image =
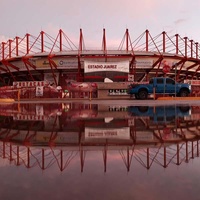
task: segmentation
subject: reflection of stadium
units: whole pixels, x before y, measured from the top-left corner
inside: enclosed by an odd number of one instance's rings
[[[8,141],[0,141],[0,155],[3,159],[7,159],[11,162],[9,163],[18,166],[22,165],[28,168],[38,167],[44,170],[56,165],[58,169],[62,171],[66,169],[70,164],[70,162],[76,161],[80,161],[80,171],[83,172],[84,170],[84,165],[90,157],[90,152],[93,151],[97,152],[102,155],[102,160],[105,173],[107,169],[107,163],[113,155],[120,156],[124,163],[125,167],[129,172],[131,165],[135,165],[133,161],[137,161],[145,168],[149,169],[155,164],[160,166],[166,168],[170,165],[180,165],[184,162],[188,162],[196,157],[199,157],[199,140],[189,140],[166,147],[164,143],[158,145],[153,148],[147,146],[140,149],[136,149],[134,144],[130,145],[120,146],[115,146],[115,148],[109,145],[101,146],[94,148],[82,145],[78,148],[72,148],[44,147],[20,146]]]
[[[132,159],[135,159],[148,169],[154,162],[166,168],[170,164],[180,164],[184,161],[189,162],[190,158],[193,158],[199,155],[199,120],[198,107],[183,109],[181,114],[174,117],[172,113],[177,109],[179,113],[181,109],[164,107],[165,115],[170,112],[170,118],[165,118],[159,121],[160,117],[160,108],[158,113],[156,113],[157,106],[154,109],[154,117],[148,115],[144,115],[144,111],[151,111],[151,107],[139,109],[141,113],[131,111],[130,113],[129,108],[115,107],[111,107],[103,105],[78,104],[71,103],[67,104],[24,104],[20,105],[14,104],[6,105],[1,105],[1,118],[0,147],[1,157],[8,159],[18,165],[24,165],[29,168],[38,165],[41,169],[45,169],[57,163],[60,170],[64,170],[73,159],[80,159],[81,165],[81,171],[83,171],[84,164],[90,151],[97,151],[103,154],[104,169],[106,172],[106,165],[110,152],[114,152],[120,154],[128,171],[130,168]]]
[[[105,29],[103,29],[102,44],[102,48],[97,50],[86,48],[82,30],[80,30],[80,35],[78,44],[73,43],[61,29],[55,38],[42,31],[35,37],[30,34],[26,34],[23,38],[17,37],[4,42],[0,45],[0,80],[3,84],[10,85],[20,84],[21,81],[35,82],[46,81],[55,86],[61,85],[65,89],[67,79],[80,82],[95,82],[99,83],[107,81],[113,81],[113,86],[109,85],[109,91],[111,96],[126,94],[124,90],[127,86],[121,86],[117,87],[114,83],[133,81],[148,81],[151,77],[167,75],[181,82],[186,79],[191,80],[199,80],[199,44],[187,37],[182,38],[179,34],[170,37],[165,31],[153,38],[148,30],[143,33],[136,39],[132,41],[128,30],[127,29],[118,48],[110,49],[107,45]],[[98,88],[102,87],[101,83]],[[199,84],[196,85],[197,88]]]

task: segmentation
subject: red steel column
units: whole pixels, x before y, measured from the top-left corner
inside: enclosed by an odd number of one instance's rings
[[[41,51],[43,54],[44,50],[44,32],[42,30],[40,34],[41,34]]]
[[[191,46],[191,59],[193,56],[193,40],[190,40]]]
[[[163,37],[163,53],[165,53],[166,43],[165,39],[166,40],[165,38],[166,34],[165,30],[163,33],[162,31]]]
[[[63,163],[63,150],[60,150],[60,168],[62,172],[64,170]]]
[[[194,159],[194,143],[195,142],[191,141],[192,145],[192,159]]]
[[[106,45],[106,40],[105,27],[103,30],[103,35],[102,48],[103,51],[106,52],[106,48],[107,50]]]
[[[80,153],[80,157],[81,167],[81,172],[83,172],[84,166],[84,157],[85,157],[83,149],[80,143],[80,149],[79,147],[80,151],[79,149]]]
[[[42,170],[46,169],[45,168],[45,151],[46,150],[42,149]]]
[[[188,142],[187,140],[185,144],[186,146],[186,158],[185,162],[188,163],[189,159],[187,158],[189,157],[188,152]]]
[[[166,153],[167,155],[166,151],[166,147],[164,147],[164,166],[162,167],[166,168],[167,167],[167,163],[166,160],[167,160],[166,157]]]
[[[10,161],[14,160],[13,159],[12,154],[12,143],[10,143]]]
[[[126,30],[126,51],[130,50],[129,49],[128,47],[129,41],[129,32],[127,28]]]
[[[21,165],[20,164],[20,159],[19,146],[17,146],[17,155],[16,153],[17,157],[17,166]]]
[[[177,144],[177,163],[175,164],[180,165],[180,157],[179,144]]]
[[[83,40],[82,29],[80,29],[80,33],[79,44],[79,52],[82,52],[83,48]]]
[[[179,50],[178,44],[179,46],[178,39],[179,35],[177,34],[175,35],[176,39],[176,54],[178,54]]]
[[[131,166],[130,158],[129,147],[127,147],[127,170],[130,171],[130,164]]]
[[[16,56],[19,56],[19,37],[16,37]]]
[[[81,78],[82,78],[81,73],[81,67],[80,54],[82,53],[83,47],[83,38],[82,29],[80,29],[79,43],[78,56],[78,70],[77,81],[82,81]]]
[[[60,51],[62,51],[62,30],[60,28],[59,32],[60,42]]]
[[[27,168],[30,168],[30,147],[27,147]]]
[[[6,158],[6,150],[5,141],[3,141],[3,158]]]
[[[29,54],[29,38],[30,34],[27,33],[26,35],[27,47],[26,54]]]
[[[184,37],[185,43],[185,57],[187,57],[187,37]]]
[[[149,32],[150,31],[146,30],[146,50],[148,53],[148,40]]]
[[[2,43],[2,60],[6,59],[5,58],[5,44],[7,43],[3,42]]]
[[[198,42],[195,43],[196,47],[196,57],[198,60]]]
[[[149,148],[147,148],[147,169],[150,169],[150,157]]]
[[[107,142],[106,145],[104,147],[103,153],[104,167],[104,172],[108,171],[107,170]]]
[[[9,40],[9,58],[11,58],[11,51],[12,53],[11,46],[12,40]]]

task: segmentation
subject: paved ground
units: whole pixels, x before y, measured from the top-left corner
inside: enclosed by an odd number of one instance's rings
[[[152,106],[159,105],[184,105],[182,104],[191,105],[199,105],[200,107],[200,97],[182,97],[184,98],[178,97],[161,97],[156,100],[151,99],[145,100],[125,99],[114,100],[100,99],[82,99],[84,98],[76,99],[66,99],[68,98],[62,99],[57,98],[41,99],[43,98],[35,99],[21,99],[20,101],[16,101],[13,99],[0,99],[0,104],[9,103],[19,103],[21,104],[28,103],[70,103],[74,102],[94,104],[114,105],[120,105],[124,106],[135,105],[140,105],[145,106],[143,105],[149,106],[154,105]]]
[[[96,99],[54,99],[36,99],[19,101],[10,102],[13,103],[55,103],[70,103],[75,102],[91,104],[96,104],[115,105],[120,105],[124,106],[133,105],[139,106],[140,105],[144,106],[144,105],[148,106],[155,105],[193,105],[199,105],[200,107],[200,98],[196,99],[186,99],[188,98],[180,99],[174,99],[170,98],[172,99],[166,99],[154,100],[148,99],[150,100],[136,100],[132,99],[126,100],[114,100]]]

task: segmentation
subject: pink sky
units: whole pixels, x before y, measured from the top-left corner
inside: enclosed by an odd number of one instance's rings
[[[57,34],[59,29],[62,29],[72,41],[78,41],[79,37],[79,29],[82,28],[83,30],[85,42],[91,45],[101,47],[102,33],[103,28],[105,27],[108,45],[114,46],[118,46],[123,37],[126,28],[128,28],[133,41],[135,39],[147,29],[148,29],[153,36],[159,35],[162,31],[166,31],[169,35],[173,35],[177,33],[182,37],[186,36],[200,43],[200,38],[198,22],[198,14],[200,6],[200,2],[196,0],[191,1],[185,0],[142,0],[138,1],[134,0],[111,0],[107,1],[103,0],[48,0],[32,0],[28,1],[24,0],[1,0],[0,3],[1,8],[0,17],[1,30],[0,33],[0,42],[4,41],[10,38],[17,36],[23,37],[27,32],[37,37],[41,30],[53,36]]]

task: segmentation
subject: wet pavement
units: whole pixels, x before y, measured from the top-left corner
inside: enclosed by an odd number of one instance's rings
[[[69,102],[67,103],[73,102],[77,102],[89,104],[105,104],[109,105],[112,104],[117,105],[121,104],[126,105],[164,105],[173,104],[171,105],[181,104],[196,105],[200,104],[200,100],[199,98],[187,99],[181,99],[183,100],[177,99],[179,100],[173,99],[154,100],[152,99],[144,100],[126,99],[111,100],[105,99],[82,99],[84,98],[77,99],[79,98],[73,99],[61,99],[57,98],[53,99],[52,98],[50,99],[29,99],[20,101],[10,102],[13,103],[18,103],[22,104],[27,103],[62,103]]]
[[[53,100],[42,102],[37,101],[0,104],[0,174],[1,178],[0,191],[1,199],[46,199],[50,200],[61,199],[110,199],[161,200],[189,199],[194,200],[198,199],[200,181],[198,177],[200,160],[200,101],[166,101],[149,100],[145,101],[127,100],[69,100]]]

